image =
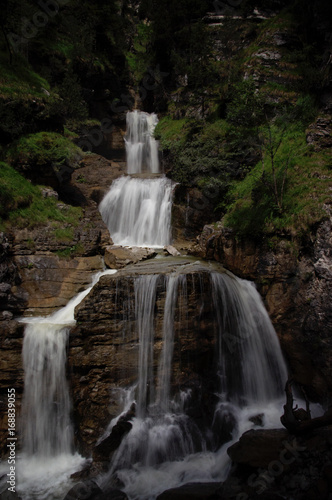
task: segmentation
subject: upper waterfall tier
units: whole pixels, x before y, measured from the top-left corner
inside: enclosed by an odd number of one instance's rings
[[[153,138],[153,133],[158,121],[157,115],[153,113],[151,114],[135,110],[127,113],[126,121],[127,125],[127,131],[125,139],[127,159],[127,174],[154,173],[159,173],[158,142]]]

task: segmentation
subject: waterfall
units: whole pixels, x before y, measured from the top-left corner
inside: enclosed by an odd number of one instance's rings
[[[165,177],[154,179],[141,179],[126,177],[119,177],[113,184],[99,206],[101,215],[110,232],[113,242],[118,245],[161,247],[170,244],[172,183]]]
[[[127,131],[125,139],[127,160],[127,171],[129,175],[121,177],[115,180],[99,206],[102,218],[108,228],[114,244],[125,246],[162,247],[169,244],[171,240],[171,221],[172,181],[161,175],[153,178],[141,178],[131,177],[132,174],[156,175],[160,173],[158,154],[158,143],[153,136],[154,129],[158,120],[156,115],[139,111],[127,112]]]
[[[159,173],[158,143],[153,136],[154,130],[158,122],[157,115],[153,113],[151,114],[135,110],[135,111],[127,113],[126,117],[127,131],[125,140],[127,159],[127,172],[130,174],[140,174],[144,172],[151,173]]]
[[[192,481],[204,482],[225,480],[231,465],[226,452],[227,447],[254,424],[249,418],[258,414],[264,414],[263,427],[280,427],[279,420],[287,371],[276,334],[260,297],[252,283],[238,278],[229,273],[211,271],[208,266],[202,266],[201,271],[193,274],[190,266],[184,266],[167,276],[158,274],[144,275],[134,279],[135,295],[135,311],[139,348],[137,367],[138,378],[136,395],[137,407],[136,417],[132,419],[132,429],[124,438],[112,461],[110,471],[100,479],[100,484],[104,490],[120,481],[124,484],[124,490],[130,499],[152,500],[164,490]],[[175,342],[186,330],[190,321],[188,314],[190,307],[202,318],[209,318],[213,325],[216,348],[215,365],[217,398],[210,422],[201,427],[192,413],[199,403],[190,388],[178,388],[173,379]],[[162,348],[156,348],[156,323],[162,324]],[[159,310],[162,296],[164,306],[161,314]],[[201,335],[204,343],[204,329]]]
[[[178,287],[179,280],[185,276],[175,275],[171,275],[168,280],[165,303],[163,327],[163,346],[159,368],[159,386],[158,403],[164,412],[169,411],[170,409],[170,395],[171,375],[174,341],[174,321],[176,301],[177,301]]]
[[[23,351],[23,364],[25,375],[25,389],[22,407],[22,413],[24,421],[23,432],[23,451],[28,456],[36,455],[44,459],[61,454],[72,453],[73,435],[69,414],[71,407],[66,378],[66,349],[68,334],[68,329],[58,325],[41,323],[27,325],[25,332]]]
[[[230,278],[229,274],[211,273],[211,279],[212,293],[217,321],[216,320],[218,334],[220,386],[221,392],[225,397],[238,404],[244,401],[248,404],[255,402],[267,402],[282,394],[287,373],[277,336],[261,299],[253,284],[245,280]]]
[[[158,275],[152,275],[147,277],[143,276],[135,280],[135,312],[138,324],[137,326],[139,342],[138,384],[138,403],[137,414],[140,418],[145,416],[147,406],[154,398],[153,394],[154,390],[153,373],[153,354],[154,332],[154,312],[156,296],[156,290]]]
[[[65,307],[46,317],[32,318],[25,318],[21,321],[26,323],[22,350],[24,374],[24,389],[21,415],[22,453],[18,462],[18,484],[17,489],[23,500],[37,499],[44,500],[62,498],[70,486],[70,475],[82,467],[86,460],[73,450],[73,430],[70,417],[71,403],[66,376],[67,343],[70,327],[75,324],[74,315],[75,308],[91,290],[102,274],[113,274],[115,270],[109,270],[102,273],[98,273],[93,277],[92,285],[72,299]]]

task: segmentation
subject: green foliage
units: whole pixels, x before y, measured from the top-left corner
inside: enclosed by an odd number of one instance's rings
[[[74,118],[78,120],[83,120],[87,119],[88,115],[88,110],[87,106],[82,97],[82,88],[78,78],[71,67],[69,67],[65,75],[61,84],[57,88],[58,94],[62,96],[62,100],[60,104],[59,103],[61,114],[67,119]]]
[[[69,164],[75,160],[80,153],[80,149],[67,138],[57,133],[40,132],[38,133],[25,136],[14,143],[10,148],[7,155],[7,160],[11,162],[24,170],[29,166],[37,165],[41,166],[51,164],[56,164],[61,165],[65,163]]]
[[[72,227],[62,227],[60,228],[56,228],[54,232],[55,236],[58,241],[65,242],[69,242],[73,240],[74,236],[74,231]]]
[[[63,205],[61,210],[55,198],[44,198],[39,187],[28,181],[11,166],[3,162],[0,162],[0,226],[3,231],[7,226],[24,227],[34,227],[46,224],[53,221],[55,225],[55,229],[61,224],[65,222],[74,226],[78,224],[82,211],[80,208]]]
[[[172,119],[170,116],[166,116],[159,121],[155,129],[154,135],[157,140],[160,140],[160,145],[162,150],[167,150],[176,146],[177,145],[183,145],[185,142],[189,133],[191,127],[192,121],[186,118],[177,120]]]
[[[132,41],[132,45],[126,53],[126,58],[130,69],[133,75],[134,81],[138,83],[142,80],[146,71],[153,63],[153,51],[151,46],[152,42],[153,30],[151,24],[142,20],[136,27],[136,33]]]
[[[246,79],[239,82],[234,85],[230,92],[231,98],[227,108],[227,120],[231,123],[237,125],[244,125],[247,127],[253,127],[261,122],[263,116],[263,100],[261,94],[256,91],[256,87],[254,81],[251,79]]]
[[[327,174],[328,170],[328,164],[324,154],[311,152],[306,144],[303,130],[291,124],[286,130],[282,137],[282,142],[275,156],[276,178],[279,188],[282,181],[285,167],[288,162],[288,169],[282,203],[282,211],[277,205],[270,187],[273,179],[271,159],[267,156],[264,166],[260,161],[242,181],[234,183],[230,193],[230,199],[234,200],[229,204],[225,220],[226,225],[234,228],[239,236],[253,238],[280,232],[285,232],[293,236],[298,235],[308,230],[310,226],[318,222],[325,215],[322,209],[322,204],[328,200],[329,192],[330,178]],[[313,173],[313,165],[315,165],[315,172]],[[270,148],[270,144],[264,147]]]
[[[33,70],[24,57],[20,55],[16,55],[11,65],[9,62],[8,57],[3,48],[0,52],[0,97],[5,99],[8,98],[29,98],[33,97],[45,100],[47,101],[45,91],[49,91],[50,87],[48,82]]]

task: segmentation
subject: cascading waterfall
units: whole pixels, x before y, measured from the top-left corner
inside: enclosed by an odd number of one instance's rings
[[[259,402],[267,402],[277,397],[282,393],[287,374],[277,336],[261,299],[253,284],[245,280],[231,279],[227,274],[217,273],[211,273],[211,279],[212,293],[217,321],[219,356],[220,389],[225,398],[241,405],[242,401],[248,404]]]
[[[135,111],[127,113],[126,117],[127,131],[125,140],[127,159],[127,170],[128,174],[140,174],[144,172],[151,173],[159,173],[158,142],[153,136],[154,130],[158,122],[157,115],[153,113],[151,114],[146,113],[135,110]]]
[[[127,169],[129,176],[121,177],[113,182],[108,192],[100,204],[99,209],[102,217],[109,230],[113,241],[116,245],[129,246],[141,246],[160,247],[170,244],[171,235],[171,216],[172,182],[160,173],[158,153],[158,143],[153,136],[154,129],[158,120],[156,115],[139,111],[127,112],[127,133],[126,137]],[[159,174],[156,178],[141,178],[131,177],[132,173],[138,175],[145,173],[146,175]]]
[[[86,460],[73,450],[73,430],[70,417],[71,404],[66,376],[66,350],[70,326],[75,325],[74,314],[75,308],[91,290],[101,275],[117,272],[109,270],[95,275],[91,286],[76,296],[63,308],[47,317],[33,318],[26,318],[22,321],[26,323],[23,346],[24,388],[21,417],[22,439],[22,453],[18,462],[18,482],[17,489],[23,500],[37,499],[39,500],[62,499],[68,488],[70,475],[81,467]]]
[[[25,388],[22,411],[24,421],[23,428],[23,452],[28,456],[35,455],[45,459],[64,453],[68,454],[72,452],[73,434],[69,415],[71,407],[66,378],[66,348],[69,329],[57,324],[39,322],[30,324],[26,326],[23,350],[23,364],[25,375]]]
[[[191,482],[224,481],[231,466],[225,449],[254,423],[248,418],[264,413],[262,426],[279,427],[286,368],[275,332],[259,295],[252,284],[225,272],[218,272],[200,264],[200,271],[193,274],[190,265],[181,265],[167,274],[145,274],[133,277],[135,305],[131,303],[130,292],[122,309],[134,311],[138,347],[137,366],[137,382],[134,387],[123,389],[123,412],[111,421],[105,435],[109,434],[118,420],[136,403],[136,416],[131,418],[132,428],[124,437],[110,464],[109,472],[97,479],[104,491],[120,484],[131,500],[154,500],[163,490]],[[24,500],[62,500],[70,486],[69,475],[83,465],[84,459],[72,450],[73,434],[70,418],[70,401],[66,378],[66,349],[69,327],[74,324],[74,307],[89,293],[92,287],[81,293],[63,309],[46,318],[26,319],[23,353],[25,374],[25,389],[22,408],[23,451],[20,460],[20,476],[18,491]],[[142,175],[159,174],[158,144],[153,137],[157,116],[135,111],[127,114],[127,134],[125,140],[129,175],[116,179],[98,208],[116,245],[163,246],[170,243],[172,183],[163,176],[143,179]],[[197,388],[178,385],[174,379],[174,357],[179,355],[182,333],[193,327],[190,314],[200,315],[212,323],[210,337],[215,336],[216,353],[214,360],[215,372],[212,384],[214,388],[211,412],[202,423],[195,415]],[[123,326],[124,343],[131,327],[129,319]],[[198,334],[204,343],[205,330],[197,319]],[[211,292],[207,304],[206,297],[207,286]]]
[[[226,477],[230,466],[226,451],[227,447],[245,431],[255,426],[248,418],[264,412],[264,427],[280,427],[279,419],[283,396],[283,387],[287,374],[277,337],[257,291],[251,283],[237,278],[229,273],[208,272],[211,291],[217,350],[216,357],[216,368],[218,372],[218,398],[210,428],[199,428],[196,421],[186,411],[192,397],[190,390],[174,392],[172,382],[175,323],[179,308],[187,310],[189,305],[188,280],[194,280],[185,266],[181,271],[168,275],[144,275],[135,279],[135,312],[138,323],[139,352],[138,357],[137,408],[136,417],[131,420],[133,427],[123,440],[112,461],[109,473],[100,479],[100,484],[105,491],[115,481],[121,481],[130,499],[152,500],[164,490],[189,482],[223,481]],[[158,362],[153,348],[157,293],[157,286],[164,288],[165,302],[163,317],[162,346]],[[204,290],[202,277],[198,273],[198,297],[197,308],[206,309],[212,305],[203,303]],[[232,422],[230,435],[222,442],[218,442],[218,432]],[[185,320],[180,328],[186,328]],[[159,364],[158,370],[154,369]]]
[[[165,177],[154,179],[142,179],[126,177],[121,177],[114,181],[109,191],[101,202],[99,209],[103,219],[109,230],[114,243],[123,246],[132,246],[161,247],[170,243],[171,218],[171,206],[172,188],[171,181]]]

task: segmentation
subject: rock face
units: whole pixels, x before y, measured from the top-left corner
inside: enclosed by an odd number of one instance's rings
[[[1,373],[0,394],[1,421],[0,445],[2,449],[7,437],[7,417],[5,413],[7,406],[7,389],[13,387],[16,391],[16,407],[18,415],[23,388],[23,371],[21,355],[24,327],[22,323],[17,323],[13,318],[20,315],[33,316],[47,315],[66,304],[74,296],[90,284],[92,275],[104,267],[102,255],[106,246],[111,243],[110,235],[98,211],[98,204],[114,178],[123,172],[123,166],[94,155],[87,155],[74,172],[70,182],[62,186],[61,199],[68,197],[68,201],[83,207],[83,217],[77,227],[67,226],[73,237],[62,239],[57,238],[51,225],[29,229],[12,229],[10,234],[0,233],[0,342],[2,353],[0,365]],[[49,189],[44,189],[43,195],[57,198],[58,194]],[[62,257],[60,253],[73,250],[75,257]],[[65,206],[61,201],[59,207]]]
[[[330,334],[332,323],[330,300],[332,292],[331,271],[332,267],[332,246],[331,235],[332,223],[329,207],[325,207],[329,216],[318,228],[314,245],[303,246],[298,253],[292,249],[291,241],[280,239],[273,250],[249,240],[239,242],[231,230],[221,227],[205,226],[198,243],[192,252],[198,256],[219,261],[236,275],[255,282],[265,301],[269,314],[278,334],[285,355],[289,363],[290,372],[297,382],[305,388],[309,396],[326,404],[330,399],[332,389],[331,354],[331,338]]]
[[[22,281],[20,285],[12,287],[12,295],[18,299],[25,299],[25,316],[34,315],[44,316],[49,314],[57,308],[65,306],[71,298],[87,287],[91,282],[92,274],[102,270],[103,266],[102,257],[98,255],[94,257],[80,257],[68,259],[62,259],[55,255],[50,253],[42,255],[15,255],[14,262],[20,270]]]
[[[142,260],[148,259],[153,257],[157,254],[153,249],[137,247],[124,247],[116,245],[111,246],[106,246],[105,251],[104,258],[106,266],[112,269],[119,269],[126,266],[126,265],[136,263]]]
[[[173,237],[177,243],[186,240],[195,238],[202,230],[205,224],[209,224],[211,221],[211,213],[213,213],[213,206],[207,196],[205,196],[203,192],[196,188],[185,188],[180,185],[175,186],[174,198],[172,208],[172,224]]]
[[[135,312],[135,281],[154,275],[160,275],[157,279],[154,312],[155,335],[154,336],[152,370],[157,374],[162,342],[163,320],[166,290],[165,282],[167,274],[181,267],[186,261],[182,259],[165,258],[142,262],[112,275],[103,276],[91,292],[75,310],[77,325],[70,334],[69,361],[74,413],[74,420],[77,424],[77,437],[82,451],[89,450],[103,433],[111,419],[121,412],[121,388],[130,386],[137,380],[139,347],[138,338],[138,324],[139,318]],[[212,420],[214,393],[218,384],[215,368],[215,338],[213,322],[211,290],[208,272],[202,272],[194,263],[185,283],[181,285],[178,292],[180,298],[175,307],[173,370],[171,385],[174,390],[191,388],[194,404],[191,411],[197,421]]]
[[[332,491],[331,474],[331,445],[332,441],[331,428],[315,430],[312,434],[299,438],[289,435],[284,429],[258,430],[251,430],[243,434],[238,442],[231,446],[227,451],[234,463],[238,468],[239,474],[231,474],[221,488],[223,498],[245,498],[259,499],[290,498],[297,500],[320,498],[328,499]]]

